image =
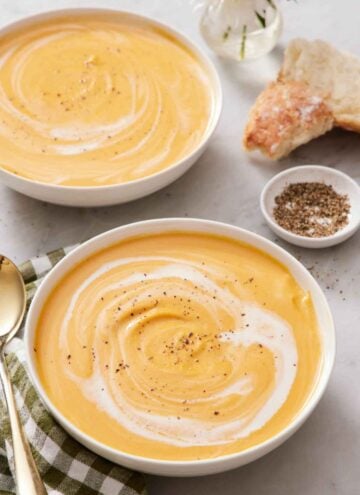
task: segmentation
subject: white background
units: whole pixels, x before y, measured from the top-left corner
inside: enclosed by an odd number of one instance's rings
[[[259,210],[259,194],[265,182],[277,172],[290,165],[316,163],[336,167],[360,181],[360,136],[338,130],[298,150],[278,165],[252,160],[241,150],[241,138],[248,111],[257,94],[275,73],[281,61],[282,49],[292,37],[323,38],[340,48],[360,54],[359,33],[360,5],[358,0],[280,0],[285,15],[285,30],[279,47],[269,56],[257,62],[240,66],[213,58],[221,77],[224,93],[224,109],[219,127],[208,149],[199,161],[185,176],[169,187],[147,198],[125,205],[102,209],[73,209],[49,205],[27,198],[0,186],[0,251],[18,262],[63,245],[76,243],[113,227],[137,220],[170,216],[184,216],[201,217],[228,222],[250,229],[271,239],[275,239],[264,223]],[[359,233],[342,246],[316,252],[299,249],[276,240],[302,261],[312,272],[325,291],[333,311],[337,328],[338,346],[336,366],[326,393],[319,406],[301,430],[285,444],[259,461],[235,471],[205,478],[179,479],[149,477],[150,495],[332,495],[360,495],[360,363],[359,359],[360,343],[360,261],[359,257],[360,237]],[[202,44],[197,27],[198,13],[194,13],[188,0],[77,0],[0,0],[0,25],[30,14],[62,7],[89,6],[121,8],[151,15],[180,29]]]

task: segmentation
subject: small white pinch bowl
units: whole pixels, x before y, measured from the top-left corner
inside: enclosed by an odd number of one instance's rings
[[[160,28],[169,34],[188,48],[191,52],[195,54],[207,70],[213,95],[213,106],[207,128],[201,140],[191,153],[159,172],[140,179],[112,185],[96,186],[66,186],[47,183],[29,179],[0,168],[0,182],[20,193],[42,201],[66,206],[79,207],[97,207],[125,203],[148,195],[165,187],[179,178],[194,164],[204,151],[218,124],[222,108],[222,92],[220,80],[214,65],[207,55],[185,35],[162,23],[151,18],[121,10],[93,8],[72,8],[70,9],[56,10],[28,17],[0,29],[0,36],[8,35],[20,28],[30,26],[36,21],[50,19],[66,14],[72,17],[89,13],[112,13],[126,17],[130,20],[139,20]]]
[[[286,251],[274,243],[252,232],[227,224],[200,219],[178,218],[171,218],[139,222],[119,227],[104,233],[86,242],[71,252],[51,270],[37,291],[30,307],[25,330],[25,342],[30,375],[39,395],[51,413],[70,435],[91,450],[109,460],[129,468],[151,474],[167,476],[196,476],[213,474],[237,468],[263,456],[277,447],[297,431],[314,409],[323,395],[333,367],[335,355],[335,331],[332,316],[324,294],[315,280],[302,264]],[[267,441],[240,452],[215,458],[185,461],[173,461],[141,457],[112,448],[84,433],[71,423],[51,402],[40,380],[37,369],[34,342],[37,322],[44,304],[55,285],[79,263],[96,252],[130,237],[171,231],[203,232],[227,237],[244,242],[269,254],[288,268],[302,288],[311,294],[317,318],[322,346],[322,359],[317,380],[305,404],[289,425]]]
[[[350,176],[338,170],[329,167],[316,165],[305,165],[288,169],[274,176],[265,186],[262,191],[260,199],[260,207],[263,215],[267,223],[274,233],[288,242],[301,247],[312,248],[324,248],[336,245],[348,239],[356,232],[360,225],[360,187]],[[290,184],[300,182],[320,182],[333,186],[334,190],[340,194],[344,194],[348,195],[350,206],[349,221],[347,225],[331,236],[312,238],[295,234],[281,227],[275,220],[273,214],[273,210],[275,206],[275,198]]]

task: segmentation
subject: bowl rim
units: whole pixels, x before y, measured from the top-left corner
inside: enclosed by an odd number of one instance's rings
[[[265,219],[273,231],[288,241],[296,244],[299,240],[303,246],[307,245],[315,247],[322,247],[330,246],[334,242],[338,243],[349,238],[360,226],[360,214],[357,220],[353,225],[348,224],[333,234],[323,237],[310,237],[299,235],[287,230],[279,225],[273,218],[266,204],[269,193],[272,186],[282,179],[288,176],[289,178],[299,170],[319,170],[339,177],[346,182],[351,184],[351,186],[358,190],[359,197],[360,199],[360,186],[354,179],[344,172],[331,167],[313,164],[306,164],[285,169],[274,176],[266,183],[261,192],[260,199],[260,209]],[[325,177],[323,182],[326,182]]]
[[[214,63],[202,47],[196,42],[192,41],[191,37],[182,31],[152,17],[123,9],[95,7],[70,7],[66,8],[45,10],[36,14],[28,15],[0,27],[0,37],[21,27],[34,22],[58,17],[64,15],[99,14],[115,14],[127,16],[134,19],[157,27],[172,35],[177,40],[186,46],[195,55],[208,71],[212,89],[212,111],[209,117],[207,126],[200,141],[193,150],[164,169],[144,177],[121,183],[95,186],[77,186],[57,184],[31,179],[12,172],[0,166],[0,174],[5,174],[14,180],[52,190],[73,192],[96,191],[107,193],[111,191],[125,189],[131,186],[141,186],[151,179],[161,178],[171,171],[179,167],[185,162],[192,159],[210,139],[218,126],[223,106],[223,91],[219,74]]]
[[[26,358],[31,380],[41,399],[54,417],[74,437],[98,453],[105,452],[105,457],[115,459],[120,463],[126,461],[138,466],[137,468],[150,473],[157,467],[173,467],[177,469],[199,467],[209,467],[246,458],[256,459],[281,444],[301,426],[319,402],[327,386],[334,365],[336,349],[336,339],[334,321],[326,298],[318,283],[308,270],[293,256],[280,246],[260,235],[237,226],[221,222],[198,218],[161,218],[130,223],[112,229],[91,238],[68,253],[46,276],[36,292],[27,316],[24,335]],[[153,458],[136,455],[106,445],[83,432],[67,419],[50,400],[37,374],[33,344],[37,321],[41,309],[51,290],[71,268],[98,251],[128,238],[138,235],[149,235],[161,232],[196,232],[220,235],[249,244],[267,253],[288,268],[292,274],[292,266],[304,276],[312,286],[311,292],[316,294],[320,301],[314,304],[315,310],[320,307],[325,311],[328,322],[325,332],[329,341],[326,346],[324,341],[321,369],[320,367],[318,377],[311,393],[302,408],[289,424],[275,435],[263,442],[241,451],[212,458],[185,460],[179,461]],[[142,233],[132,233],[132,229],[141,229]],[[106,238],[110,238],[108,242],[102,243]],[[83,252],[82,257],[76,258]]]

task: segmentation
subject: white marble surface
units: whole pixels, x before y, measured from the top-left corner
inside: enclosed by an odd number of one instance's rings
[[[283,47],[289,39],[298,36],[323,38],[360,56],[359,33],[359,0],[305,0],[291,1],[281,0],[285,16],[285,31],[279,48],[264,60],[238,67],[213,58],[219,70],[224,91],[224,109],[220,124],[210,146],[198,163],[182,178],[164,190],[144,199],[125,205],[110,208],[80,210],[47,205],[25,197],[0,186],[0,251],[19,262],[29,257],[60,246],[77,242],[116,226],[142,219],[170,216],[193,216],[225,221],[250,229],[269,238],[275,239],[261,217],[258,204],[259,192],[266,181],[277,171],[294,164],[317,163],[336,167],[360,181],[360,136],[338,130],[300,149],[279,165],[252,160],[241,150],[241,137],[248,110],[255,96],[279,66]],[[360,232],[345,244],[322,251],[306,251],[278,241],[310,268],[326,293],[333,311],[337,328],[338,344],[336,366],[324,398],[304,427],[284,445],[257,462],[232,472],[204,478],[177,479],[149,477],[149,495],[232,495],[240,493],[248,495],[359,495],[360,411],[360,304],[360,283]],[[197,28],[197,14],[192,11],[190,0],[56,0],[1,0],[1,25],[26,15],[53,8],[81,6],[104,6],[122,8],[152,15],[182,30],[201,43]]]

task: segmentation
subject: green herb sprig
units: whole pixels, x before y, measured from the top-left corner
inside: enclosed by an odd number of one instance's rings
[[[265,16],[260,14],[259,12],[255,10],[255,14],[260,23],[263,29],[264,28],[266,27],[266,20]]]
[[[240,49],[240,60],[244,60],[246,52],[247,32],[248,28],[246,24],[244,24],[242,30]],[[254,10],[254,13],[262,29],[264,29],[267,27],[266,14],[265,8],[261,14],[258,10]],[[229,24],[223,33],[222,37],[224,42],[228,39],[230,35],[233,27]],[[277,10],[277,7],[273,0],[266,0],[269,5],[272,9]],[[297,2],[297,0],[292,1]]]
[[[243,25],[241,42],[240,51],[240,58],[242,61],[245,57],[246,48],[247,30],[247,25],[245,24]]]

